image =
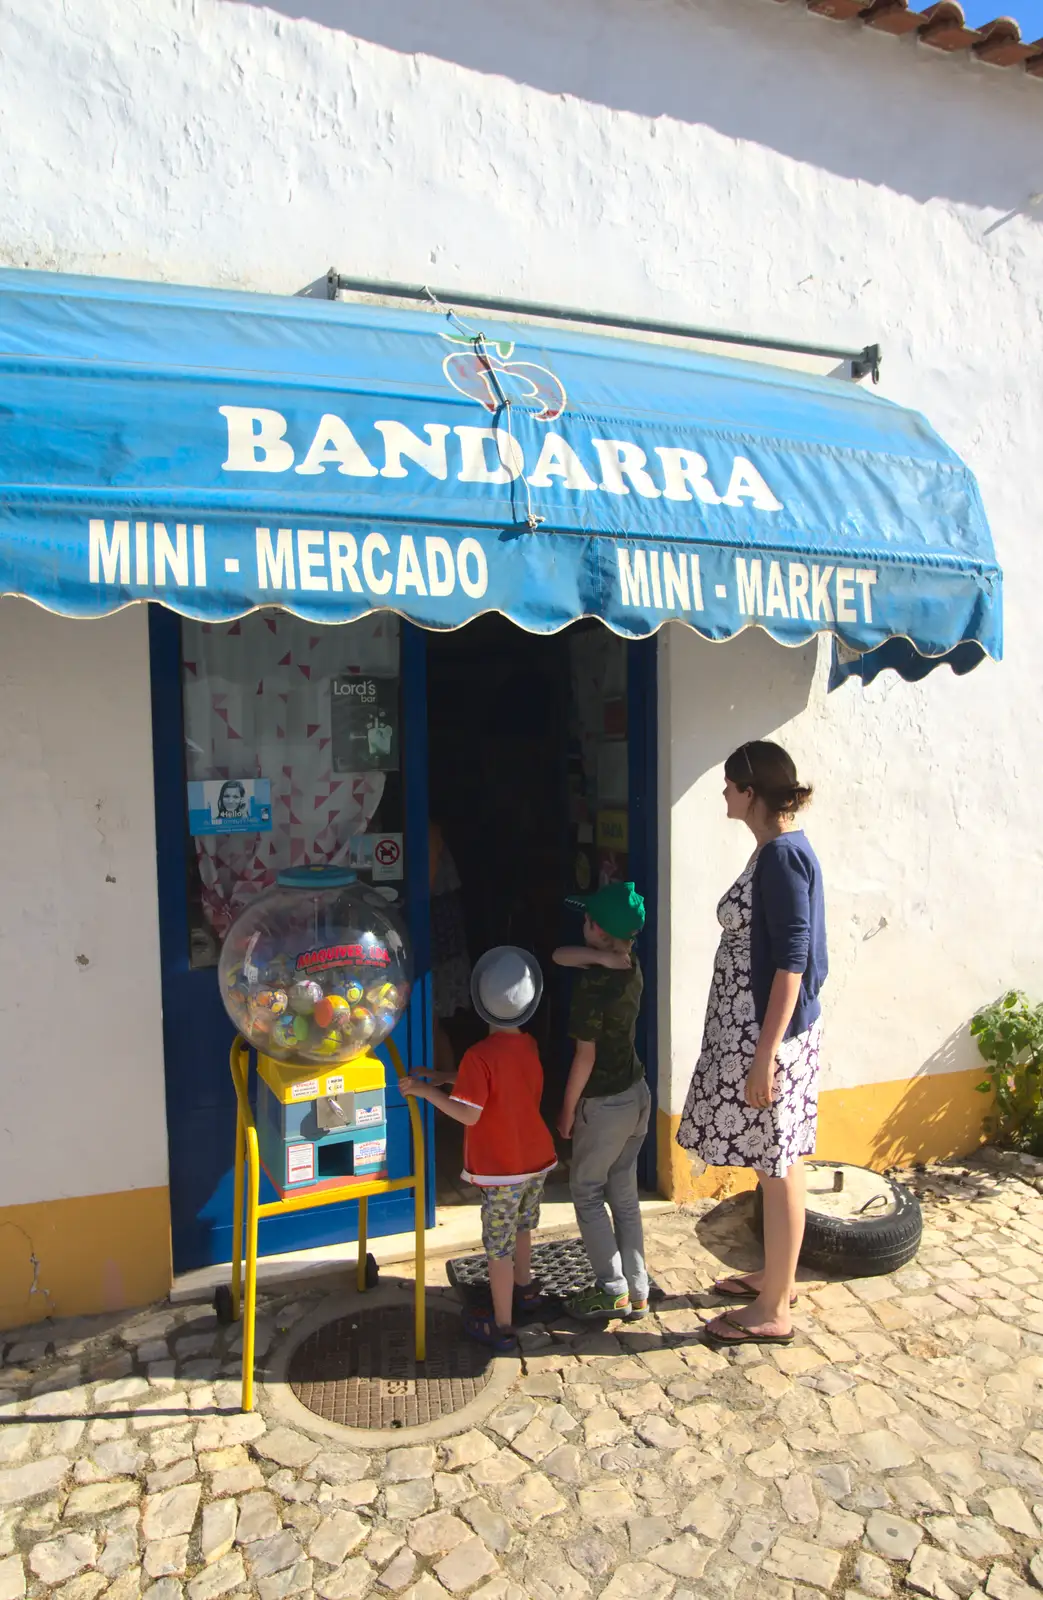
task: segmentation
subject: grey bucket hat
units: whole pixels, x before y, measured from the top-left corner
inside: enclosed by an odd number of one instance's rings
[[[491,1027],[521,1027],[531,1020],[539,1006],[543,990],[543,977],[538,963],[531,953],[517,947],[501,946],[485,952],[474,965],[471,980],[471,997],[477,1015]]]

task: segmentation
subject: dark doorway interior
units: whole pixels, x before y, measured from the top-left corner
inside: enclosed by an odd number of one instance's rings
[[[550,963],[551,952],[564,936],[569,915],[562,902],[569,888],[569,654],[567,635],[529,635],[499,616],[487,616],[454,633],[428,636],[428,677],[430,808],[459,870],[470,959],[491,946],[510,943],[532,949],[545,973],[545,999],[531,1027],[541,1049],[546,1081],[544,1113],[552,1123],[562,1095],[564,1063],[563,987]],[[436,1121],[436,1165],[440,1203],[463,1197],[459,1179],[463,1130],[442,1116]],[[485,1030],[470,1010],[458,1012],[446,1025],[457,1057]]]

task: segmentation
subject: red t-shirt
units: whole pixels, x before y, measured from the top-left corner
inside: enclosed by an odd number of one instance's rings
[[[482,1111],[478,1122],[465,1127],[463,1179],[481,1186],[497,1186],[521,1183],[555,1168],[556,1154],[553,1139],[539,1112],[544,1079],[537,1045],[530,1035],[495,1031],[484,1041],[470,1048],[462,1059],[451,1098]]]

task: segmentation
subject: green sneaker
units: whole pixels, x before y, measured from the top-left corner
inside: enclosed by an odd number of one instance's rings
[[[618,1295],[598,1285],[594,1285],[591,1289],[567,1302],[566,1307],[568,1314],[579,1320],[603,1320],[614,1316],[625,1317],[629,1315],[631,1308],[629,1293],[625,1291]]]
[[[627,1320],[639,1320],[649,1315],[649,1301],[647,1295],[640,1297],[631,1295],[629,1310],[627,1314]]]

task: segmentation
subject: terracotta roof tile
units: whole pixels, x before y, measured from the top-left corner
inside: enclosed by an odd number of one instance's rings
[[[940,0],[919,10],[912,9],[908,0],[802,0],[808,10],[837,21],[859,20],[876,30],[898,36],[915,33],[924,44],[951,53],[969,52],[988,65],[1006,68],[1020,68],[1032,76],[1043,78],[1043,38],[1033,41],[1023,40],[1018,22],[1004,15],[975,28],[967,25],[962,7],[954,0]]]

